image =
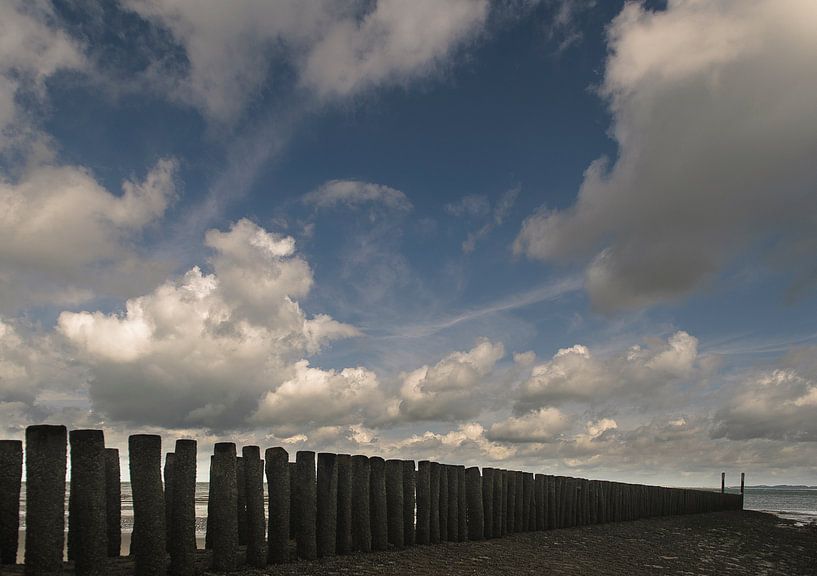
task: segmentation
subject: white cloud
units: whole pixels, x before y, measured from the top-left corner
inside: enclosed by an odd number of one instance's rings
[[[570,418],[555,407],[547,407],[535,410],[518,417],[512,416],[503,421],[495,422],[490,428],[488,438],[495,441],[515,443],[536,442],[551,442],[556,440],[560,434],[566,431],[571,426]]]
[[[802,261],[810,262],[817,240],[813,232],[817,210],[817,171],[810,153],[817,144],[817,122],[812,103],[817,97],[817,78],[807,73],[817,56],[817,6],[810,0],[671,0],[665,10],[652,12],[639,3],[627,3],[607,32],[610,52],[601,89],[613,115],[613,134],[619,146],[617,159],[610,167],[604,158],[588,167],[575,204],[564,210],[541,210],[526,220],[514,246],[515,251],[543,261],[589,260],[585,286],[595,306],[604,311],[645,306],[687,294],[727,265],[738,253],[773,240],[782,261],[804,275]]]
[[[272,67],[283,63],[294,69],[297,82],[319,100],[350,96],[372,87],[388,84],[403,84],[432,73],[460,46],[481,29],[489,8],[485,0],[428,1],[407,3],[384,0],[371,4],[326,2],[270,2],[259,0],[244,2],[240,10],[227,9],[217,0],[127,0],[126,5],[141,16],[168,29],[185,51],[189,65],[181,70],[162,69],[155,72],[157,84],[167,83],[159,75],[174,74],[175,83],[168,88],[178,98],[202,109],[207,116],[221,122],[233,121],[259,95]]]
[[[699,370],[698,340],[685,332],[679,331],[670,336],[666,341],[652,341],[647,347],[634,346],[612,357],[596,358],[586,346],[578,345],[558,351],[551,360],[533,366],[530,377],[520,385],[517,409],[522,412],[545,405],[572,402],[599,404],[614,399],[635,398],[640,402],[661,402],[664,393],[674,391],[673,386],[688,380]]]
[[[509,212],[515,203],[520,190],[518,186],[505,192],[495,205],[490,220],[478,229],[468,234],[467,238],[462,245],[463,252],[468,253],[473,252],[478,241],[491,233],[493,229],[503,224]]]
[[[466,352],[459,351],[448,354],[433,366],[425,365],[410,372],[401,374],[400,403],[399,410],[402,417],[411,420],[455,420],[469,418],[477,415],[481,409],[480,403],[484,392],[484,388],[496,364],[505,355],[504,346],[500,343],[494,343],[486,340],[479,343],[473,348]]]
[[[385,185],[353,180],[330,180],[303,197],[304,202],[317,208],[325,209],[342,205],[346,207],[357,207],[363,204],[374,204],[398,211],[410,211],[414,207],[403,192]]]
[[[74,304],[92,296],[95,290],[112,290],[116,284],[131,284],[141,275],[149,282],[156,278],[158,263],[142,259],[132,244],[138,233],[159,219],[175,196],[175,161],[166,159],[158,161],[142,181],[123,181],[121,196],[114,195],[99,184],[90,172],[80,167],[45,164],[31,167],[16,182],[0,177],[0,284],[3,288],[0,307],[8,309],[19,305],[43,302]]]
[[[180,278],[168,280],[147,295],[128,300],[124,314],[107,314],[100,312],[63,312],[58,319],[58,329],[74,346],[91,369],[90,395],[96,409],[114,419],[170,426],[203,426],[227,428],[241,426],[257,408],[260,397],[289,381],[305,374],[316,380],[318,372],[299,362],[305,354],[312,354],[333,339],[356,335],[357,330],[323,315],[309,319],[294,298],[306,295],[313,280],[310,267],[295,251],[294,240],[268,232],[246,220],[240,220],[227,232],[209,231],[206,243],[215,251],[211,260],[214,272],[206,275],[196,266]],[[280,392],[286,398],[291,384]],[[332,373],[322,375],[332,382]]]
[[[490,204],[486,195],[465,195],[456,202],[445,204],[443,209],[452,216],[473,218],[487,216],[491,209]]]
[[[25,97],[38,103],[43,101],[45,94],[45,81],[59,70],[82,70],[86,65],[81,47],[63,32],[50,24],[53,19],[52,7],[49,2],[27,2],[14,0],[0,4],[0,153],[6,152],[12,146],[29,146],[44,138],[34,125],[32,111],[19,104]]]

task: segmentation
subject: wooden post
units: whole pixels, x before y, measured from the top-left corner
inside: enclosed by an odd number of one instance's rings
[[[336,458],[337,478],[337,513],[336,536],[336,554],[347,554],[352,551],[352,460],[350,454],[338,454]]]
[[[459,482],[457,468],[453,465],[447,465],[448,493],[448,504],[447,537],[448,541],[455,542],[459,541]]]
[[[0,564],[15,564],[16,560],[19,538],[19,512],[23,458],[22,442],[18,440],[0,440]]]
[[[385,459],[375,456],[369,459],[370,465],[370,506],[371,524],[372,550],[385,550],[388,546],[388,535],[387,502],[385,472]]]
[[[466,490],[466,485],[465,466],[463,465],[456,466],[458,485],[458,518],[459,522],[458,533],[458,541],[462,542],[468,540],[467,513]]]
[[[482,481],[479,468],[472,467],[465,470],[466,482],[466,501],[468,540],[482,540],[484,537],[484,532],[485,516],[483,504]]]
[[[316,523],[317,505],[316,501],[317,497],[315,451],[296,451],[296,460],[297,527],[296,540],[298,557],[309,560],[317,558]]]
[[[170,535],[170,575],[175,576],[193,576],[195,572],[196,544],[195,525],[195,505],[197,454],[197,441],[192,439],[179,439],[175,443],[171,492],[173,513],[167,530]]]
[[[237,518],[238,540],[238,546],[244,546],[247,544],[248,533],[247,516],[246,484],[246,479],[245,464],[242,456],[236,456],[236,476],[237,498]]]
[[[438,519],[440,541],[448,541],[448,514],[449,500],[448,496],[449,492],[448,481],[448,466],[444,464],[439,464],[439,499],[438,497],[439,512]]]
[[[267,554],[264,548],[265,536],[264,502],[263,487],[264,464],[260,456],[260,448],[256,446],[243,446],[242,451],[242,459],[244,463],[246,508],[246,522],[247,538],[246,563],[255,568],[263,568],[267,562]]]
[[[402,549],[404,545],[404,532],[403,509],[404,505],[403,488],[403,465],[402,460],[392,459],[386,461],[385,468],[387,507],[387,528],[388,542],[397,549]]]
[[[173,452],[168,452],[165,457],[164,470],[163,468],[164,491],[165,518],[166,536],[166,549],[169,553],[171,545],[171,531],[173,511],[173,488],[174,460],[175,456]]]
[[[368,457],[361,455],[355,455],[351,457],[352,471],[352,549],[356,551],[367,552],[371,551],[372,547],[371,514],[371,499],[370,495],[371,483],[371,464]]]
[[[516,501],[517,497],[516,492],[516,475],[514,471],[504,471],[505,477],[504,479],[507,485],[507,513],[506,518],[507,526],[506,533],[510,534],[516,532]]]
[[[290,508],[290,486],[288,454],[282,447],[268,448],[265,452],[265,462],[268,490],[268,539],[267,560],[268,564],[277,564],[287,562],[289,558]]]
[[[722,472],[721,475],[721,494],[724,494],[725,492],[725,472]]]
[[[162,486],[161,437],[157,435],[139,434],[129,436],[129,465],[133,498],[135,553],[135,576],[163,576],[166,572],[166,547],[164,501]]]
[[[207,508],[206,528],[205,541],[205,549],[212,550],[213,545],[212,542],[213,539],[212,524],[211,520],[213,515],[212,504],[214,498],[213,487],[214,489],[213,474],[214,467],[213,462],[215,457],[211,455],[210,460]],[[133,541],[130,546],[133,548]]]
[[[432,508],[431,503],[431,462],[426,460],[418,462],[417,466],[416,489],[416,536],[415,541],[417,545],[424,545],[430,543],[430,529]]]
[[[434,544],[441,542],[441,535],[440,520],[441,516],[440,509],[440,481],[441,467],[439,463],[430,461],[429,466],[429,538],[428,543]]]
[[[545,476],[541,474],[536,474],[535,477],[535,523],[535,530],[540,531],[544,531],[546,528],[546,512],[547,508],[546,499],[546,487]]]
[[[493,515],[492,538],[498,538],[503,536],[503,518],[504,512],[503,485],[503,478],[502,471],[498,469],[492,469],[493,483]]]
[[[745,474],[746,473],[742,472],[741,473],[740,493],[742,496],[744,493],[745,478]]]
[[[319,453],[317,463],[317,553],[319,557],[327,557],[335,555],[337,546],[338,494],[338,480],[337,457],[334,453]]]
[[[214,571],[227,572],[235,569],[237,562],[238,536],[237,491],[237,474],[236,445],[231,442],[215,443],[212,462],[211,479],[213,483],[213,500],[211,508],[212,516],[211,526],[213,534],[212,541],[213,550],[212,561],[212,567]]]
[[[494,538],[493,531],[494,511],[493,506],[494,490],[494,477],[492,468],[482,468],[482,488],[483,510],[483,534],[484,538]]]
[[[289,539],[295,539],[297,534],[299,517],[298,516],[298,498],[299,494],[296,487],[297,481],[297,469],[296,462],[288,462],[288,466],[290,489],[290,530]]]
[[[67,446],[67,429],[63,426],[40,425],[27,427],[25,445],[26,491],[25,575],[30,576],[48,576],[61,574],[63,566],[65,485]]]
[[[75,510],[73,531],[75,529],[75,571],[78,576],[100,576],[106,573],[107,541],[106,495],[105,476],[104,437],[102,430],[72,430],[69,435],[71,450],[71,485],[74,491],[73,498]]]
[[[534,488],[534,477],[532,473],[522,472],[523,490],[523,496],[522,531],[532,531],[535,527]]]
[[[416,487],[417,483],[414,460],[404,460],[402,464],[403,500],[403,538],[405,546],[414,546],[416,540],[415,525]]]
[[[514,471],[514,478],[516,483],[515,500],[515,532],[522,532],[526,529],[524,525],[525,519],[524,512],[525,508],[524,493],[524,473],[520,471]]]
[[[109,557],[119,557],[121,552],[121,489],[119,452],[117,448],[105,448],[106,510],[107,553]]]

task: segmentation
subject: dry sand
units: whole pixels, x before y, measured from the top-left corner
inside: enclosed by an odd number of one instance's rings
[[[660,574],[679,575],[746,575],[817,576],[817,525],[804,526],[760,512],[743,511],[660,518],[561,530],[520,534],[496,540],[417,547],[404,550],[351,555],[309,562],[299,562],[256,570],[240,570],[238,575],[307,575],[322,576],[345,575],[484,575],[618,575],[635,576]],[[132,574],[130,560],[120,559],[111,563],[106,573],[113,575]],[[0,569],[0,574],[22,574],[22,567]],[[203,567],[207,562],[203,552],[200,559]]]

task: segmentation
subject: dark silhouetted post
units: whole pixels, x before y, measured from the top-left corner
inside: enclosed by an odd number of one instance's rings
[[[139,434],[129,436],[129,464],[133,499],[135,552],[135,576],[163,576],[166,572],[166,547],[164,501],[162,486],[161,437],[157,435]]]
[[[243,546],[247,544],[247,534],[248,532],[247,521],[246,480],[245,465],[242,456],[237,456],[236,461],[236,475],[237,497],[237,514],[238,542],[239,546]]]
[[[535,529],[534,487],[534,477],[532,473],[522,473],[523,487],[523,531],[530,531]]]
[[[441,516],[440,507],[440,483],[441,465],[436,462],[429,462],[429,499],[430,503],[429,512],[429,543],[434,544],[439,543],[441,539],[440,520]]]
[[[535,500],[535,530],[542,531],[546,529],[546,487],[545,476],[541,474],[535,474],[535,486],[534,492]]]
[[[171,517],[171,522],[167,529],[170,536],[170,575],[175,576],[193,576],[195,572],[196,542],[195,529],[195,503],[197,456],[197,441],[192,439],[180,439],[176,441],[173,462],[172,487],[172,505],[173,513]]]
[[[234,443],[228,442],[215,443],[214,450],[214,456],[212,460],[211,480],[214,484],[211,511],[213,515],[211,525],[213,536],[212,543],[213,547],[212,566],[214,571],[228,572],[236,568],[237,562],[238,536],[237,491],[237,472],[236,447]]]
[[[67,431],[64,426],[39,425],[27,427],[25,447],[26,493],[25,575],[30,576],[48,576],[62,573],[64,537],[64,511],[67,444]]]
[[[242,451],[242,459],[244,463],[247,525],[247,538],[246,561],[248,565],[257,568],[263,568],[267,562],[267,556],[264,544],[265,544],[264,496],[263,491],[264,464],[260,456],[260,448],[256,446],[243,446]]]
[[[337,456],[331,453],[319,453],[317,458],[317,517],[316,521],[317,555],[321,557],[327,557],[335,555],[337,540],[337,529],[338,507],[337,503],[338,483]]]
[[[721,494],[724,494],[725,492],[725,472],[722,472],[721,477]]]
[[[556,492],[555,477],[549,474],[546,478],[547,504],[547,529],[554,529],[556,526]]]
[[[119,557],[121,552],[121,490],[120,473],[119,450],[114,448],[105,448],[105,455],[106,512],[107,554],[110,557]]]
[[[432,506],[431,505],[431,462],[424,460],[417,463],[416,488],[416,535],[415,542],[419,545],[430,544],[430,530]]]
[[[19,539],[19,510],[23,461],[22,441],[17,440],[0,440],[0,564],[15,564]]]
[[[494,481],[492,468],[482,468],[482,488],[483,510],[483,536],[486,538],[493,538],[493,485]]]
[[[516,530],[516,503],[517,497],[516,490],[517,486],[516,479],[516,473],[513,471],[506,471],[505,476],[505,480],[508,486],[507,507],[507,533],[514,533]]]
[[[444,464],[440,464],[440,470],[439,509],[439,518],[440,540],[445,541],[449,540],[448,524],[449,512],[449,466]]]
[[[465,466],[463,465],[456,466],[458,482],[458,520],[459,524],[458,531],[458,541],[462,542],[468,540],[467,514],[466,483]]]
[[[165,456],[165,460],[163,473],[164,483],[165,524],[166,528],[166,549],[169,553],[171,545],[171,531],[173,511],[173,488],[174,462],[175,456],[173,452],[168,452]]]
[[[386,493],[385,466],[385,462],[383,458],[375,456],[369,459],[370,465],[370,505],[372,548],[374,550],[385,550],[388,546],[387,498]]]
[[[482,485],[482,480],[479,468],[472,467],[465,470],[466,482],[466,504],[467,518],[468,540],[480,540],[484,538],[484,515]]]
[[[404,544],[404,533],[403,510],[404,501],[403,494],[403,465],[402,460],[392,459],[386,461],[385,470],[387,505],[387,524],[388,542],[397,549],[403,548]]]
[[[341,554],[346,554],[352,551],[352,471],[351,456],[347,454],[340,454],[336,456],[337,479],[337,513],[336,536],[336,553]]]
[[[459,541],[459,481],[456,466],[452,465],[447,465],[448,503],[447,532],[447,540],[453,542]]]
[[[214,456],[210,456],[210,461],[209,476],[208,489],[207,512],[206,524],[205,545],[205,549],[210,550],[213,548],[212,542],[213,536],[211,519],[213,514],[212,512],[213,492],[214,484],[213,480]]]
[[[740,495],[744,494],[745,478],[745,473],[741,472]]]
[[[72,430],[69,435],[71,450],[71,484],[73,491],[72,496],[75,508],[73,520],[76,524],[71,529],[75,531],[74,544],[75,571],[78,576],[101,575],[106,573],[107,535],[104,436],[102,430]]]
[[[492,537],[497,538],[502,536],[502,517],[504,513],[503,508],[503,479],[501,470],[494,469],[492,470],[493,480],[493,516]]]
[[[297,534],[298,520],[298,498],[299,494],[296,487],[297,469],[296,462],[289,462],[288,466],[290,487],[290,539],[295,539]]]
[[[516,507],[515,512],[515,532],[523,532],[525,529],[524,525],[525,519],[524,512],[525,508],[524,493],[524,473],[520,471],[515,471],[514,476],[516,484],[515,499],[515,503]]]
[[[514,531],[512,522],[513,518],[512,494],[513,490],[511,480],[511,476],[510,471],[502,469],[500,472],[502,483],[502,537]]]
[[[289,557],[290,495],[290,486],[288,454],[283,448],[276,447],[265,450],[265,462],[268,490],[268,563],[275,564],[287,562]]]
[[[315,453],[311,451],[297,451],[296,456],[296,469],[297,519],[297,527],[296,540],[298,557],[309,560],[317,558],[316,526],[317,500]]]
[[[351,457],[352,477],[352,547],[353,551],[369,552],[372,548],[371,513],[371,499],[370,492],[371,484],[370,463],[369,458],[363,455],[355,455]]]
[[[416,478],[415,465],[413,460],[404,460],[402,469],[403,491],[403,538],[405,546],[413,546],[416,540],[415,531],[416,482]]]

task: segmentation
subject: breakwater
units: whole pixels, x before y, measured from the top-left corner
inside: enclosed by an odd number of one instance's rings
[[[206,537],[211,568],[226,573],[246,563],[253,567],[338,554],[501,537],[511,534],[652,517],[742,509],[743,496],[698,490],[639,485],[433,462],[302,451],[290,455],[282,448],[241,447],[241,457],[234,443],[217,443],[211,460]],[[104,574],[111,558],[119,555],[121,488],[116,452],[104,446],[104,432],[41,425],[27,428],[25,446],[25,573],[31,575],[59,574],[63,567],[66,476],[70,440],[70,496],[68,500],[68,554],[78,576]],[[178,440],[162,465],[161,437],[153,435],[134,435],[129,439],[128,458],[133,499],[133,529],[130,548],[136,575],[191,575],[197,572],[195,496],[196,440]],[[19,508],[24,446],[20,441],[0,441],[0,561],[13,564],[18,544]]]

